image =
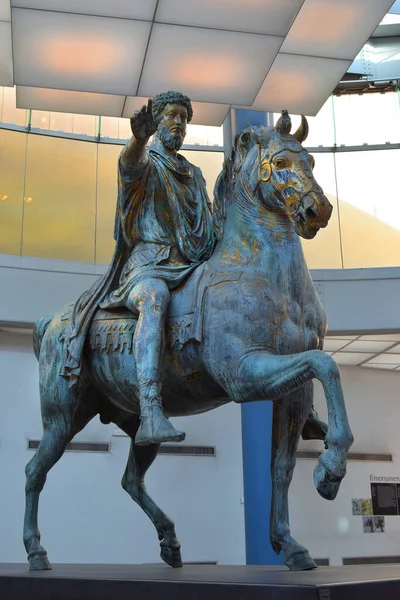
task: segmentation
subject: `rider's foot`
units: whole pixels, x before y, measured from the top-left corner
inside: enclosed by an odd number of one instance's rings
[[[163,414],[162,408],[158,402],[151,402],[142,411],[140,425],[135,438],[136,445],[143,445],[158,444],[164,442],[179,442],[185,439],[186,434],[175,429],[168,419]]]
[[[308,416],[303,428],[301,436],[303,440],[325,440],[328,428],[327,424],[320,420],[317,414],[313,408],[312,408]]]

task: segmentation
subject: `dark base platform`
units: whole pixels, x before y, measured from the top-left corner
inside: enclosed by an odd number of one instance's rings
[[[0,600],[166,600],[285,600],[383,600],[400,599],[400,566],[388,566],[325,567],[314,571],[302,572],[289,572],[286,568],[272,567],[218,566],[200,566],[188,565],[176,570],[163,565],[53,565],[53,571],[30,572],[27,565],[15,564],[0,564]]]

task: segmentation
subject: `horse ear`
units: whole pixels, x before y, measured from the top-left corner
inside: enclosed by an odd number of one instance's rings
[[[253,131],[248,129],[247,129],[235,137],[235,145],[234,149],[237,157],[240,162],[242,162],[246,153],[254,146],[255,142],[253,135]]]
[[[276,124],[275,125],[275,129],[279,134],[283,135],[287,135],[290,133],[292,124],[291,119],[289,115],[287,110],[282,110],[281,115]]]
[[[301,114],[301,122],[299,127],[295,133],[293,134],[296,139],[302,144],[308,136],[309,128],[307,120],[305,116]]]

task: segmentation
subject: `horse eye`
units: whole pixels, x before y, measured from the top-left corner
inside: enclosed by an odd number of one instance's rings
[[[280,159],[276,161],[275,162],[275,167],[279,170],[285,169],[286,167],[286,161],[284,159]]]

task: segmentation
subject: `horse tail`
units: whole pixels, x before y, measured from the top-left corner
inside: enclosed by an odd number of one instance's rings
[[[33,347],[35,356],[39,361],[40,349],[42,340],[47,329],[49,325],[53,318],[53,316],[46,315],[46,316],[41,317],[36,321],[33,332]]]

